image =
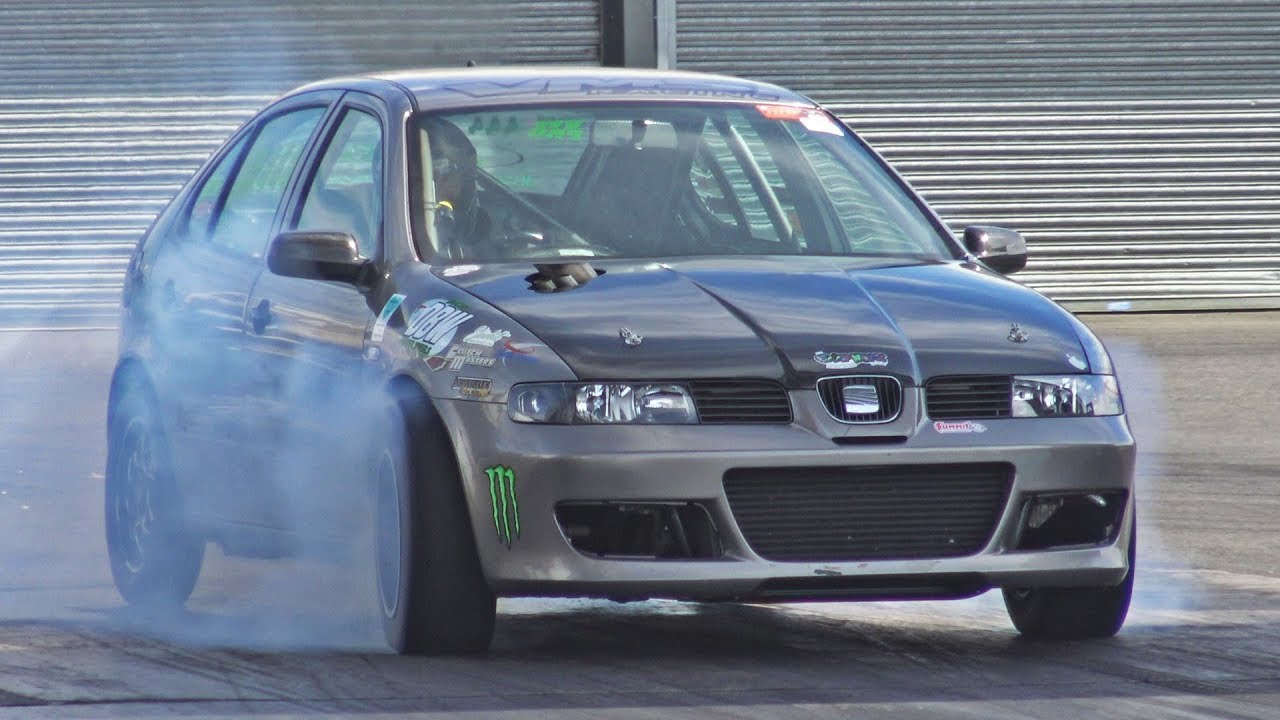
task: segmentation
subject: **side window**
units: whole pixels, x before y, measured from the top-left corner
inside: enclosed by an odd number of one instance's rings
[[[222,158],[217,166],[207,177],[190,207],[190,212],[183,230],[189,238],[199,241],[207,240],[220,201],[224,196],[224,190],[246,144],[246,137],[241,138]]]
[[[354,109],[348,109],[333,136],[306,190],[301,210],[291,229],[340,231],[349,232],[355,237],[363,257],[375,257],[379,247],[382,213],[382,159],[383,145],[382,126],[377,117]]]
[[[260,256],[266,246],[272,222],[289,179],[306,146],[306,142],[323,114],[325,108],[315,107],[292,111],[273,118],[264,124],[249,148],[228,192],[223,206],[214,218],[209,238],[212,243],[248,256]]]

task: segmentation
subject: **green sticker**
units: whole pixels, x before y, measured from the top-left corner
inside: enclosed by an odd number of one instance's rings
[[[547,118],[539,118],[534,126],[529,132],[529,137],[541,139],[570,140],[584,140],[584,130],[585,120],[581,119]]]
[[[495,529],[499,540],[510,548],[514,539],[520,536],[520,526],[515,477],[513,470],[505,466],[493,466],[484,470],[488,478]]]

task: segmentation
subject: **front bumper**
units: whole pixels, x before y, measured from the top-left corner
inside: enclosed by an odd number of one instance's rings
[[[1133,525],[1133,475],[1135,446],[1124,417],[982,420],[986,433],[937,433],[926,418],[909,419],[907,439],[886,443],[840,444],[835,441],[849,426],[825,426],[802,408],[817,402],[814,394],[794,393],[798,421],[786,426],[566,426],[521,424],[509,421],[503,404],[468,401],[436,401],[453,436],[482,565],[493,590],[503,596],[589,596],[633,599],[660,597],[700,600],[962,597],[1000,586],[1098,586],[1119,584],[1128,570],[1127,549]],[[734,468],[933,466],[998,462],[1012,467],[1012,483],[989,540],[979,551],[959,557],[821,562],[771,561],[754,552],[735,519],[725,492],[724,475]],[[559,503],[604,501],[613,503],[696,502],[708,510],[724,551],[718,559],[625,559],[590,556],[573,548],[555,518]],[[1034,551],[1014,550],[1028,496],[1040,493],[1123,491],[1126,503],[1118,531],[1104,544]],[[504,478],[516,489],[503,493]]]

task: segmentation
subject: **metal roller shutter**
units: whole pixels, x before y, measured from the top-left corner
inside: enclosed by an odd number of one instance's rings
[[[334,75],[394,68],[509,63],[599,64],[600,20],[597,0],[526,2],[519,0],[459,0],[360,2],[325,0],[225,0],[196,4],[183,0],[46,0],[40,3],[0,3],[0,328],[41,326],[84,327],[115,325],[122,272],[135,240],[180,184],[232,130],[273,97],[304,82]]]
[[[1032,258],[1021,279],[1077,310],[1280,307],[1280,5],[1268,0],[899,0],[753,1],[677,0],[675,55],[678,68],[723,72],[784,84],[830,106],[895,164],[957,232],[970,223],[1001,224],[1026,233]]]

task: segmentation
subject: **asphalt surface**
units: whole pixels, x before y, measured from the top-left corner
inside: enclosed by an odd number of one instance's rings
[[[211,555],[187,612],[171,617],[147,617],[126,609],[111,588],[102,536],[102,481],[106,390],[116,339],[108,332],[0,332],[0,719],[109,717],[286,718],[304,717],[785,718],[1280,718],[1280,445],[1276,435],[1280,313],[1083,316],[1109,344],[1119,368],[1132,425],[1139,442],[1140,569],[1133,611],[1123,632],[1113,640],[1053,645],[1018,640],[996,592],[962,602],[839,604],[772,606],[548,600],[501,601],[495,649],[486,658],[401,658],[382,650],[359,554],[338,563],[248,561]]]

